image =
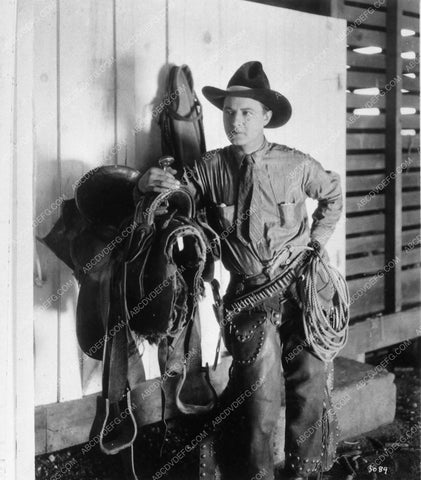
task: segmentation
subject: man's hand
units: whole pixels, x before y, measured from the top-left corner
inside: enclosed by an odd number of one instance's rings
[[[166,171],[160,168],[156,167],[152,167],[146,171],[138,181],[138,186],[139,191],[143,193],[152,192],[162,193],[170,189],[176,189],[180,187],[180,182],[173,176],[178,172],[174,169],[167,167]]]
[[[306,245],[308,246],[312,248],[313,248],[313,252],[310,253],[315,256],[319,256],[326,261],[329,261],[329,257],[326,250],[322,244],[318,241],[316,240],[312,240]]]
[[[308,243],[308,247],[314,248],[313,249],[315,254],[317,253],[321,253],[321,252],[323,248],[319,241],[315,240],[313,240]]]

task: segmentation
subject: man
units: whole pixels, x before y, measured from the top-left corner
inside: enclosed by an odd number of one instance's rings
[[[222,237],[222,262],[232,276],[223,302],[227,306],[236,298],[265,284],[281,272],[289,260],[308,244],[321,250],[333,231],[342,211],[342,196],[338,175],[324,170],[316,160],[296,150],[265,140],[264,129],[283,126],[291,117],[291,105],[283,95],[271,89],[260,62],[244,63],[232,77],[226,90],[209,87],[202,88],[203,94],[212,104],[223,111],[224,129],[232,145],[208,153],[196,162],[195,167],[184,172],[182,181],[191,191],[198,205],[206,207],[210,223]],[[291,294],[287,302],[282,302],[276,293],[262,305],[243,312],[222,327],[225,343],[233,358],[229,384],[224,395],[225,400],[234,399],[253,385],[260,384],[244,402],[246,450],[229,478],[274,478],[272,442],[281,407],[281,364],[284,372],[286,401],[285,452],[286,460],[283,478],[302,479],[331,466],[336,442],[332,448],[329,429],[332,425],[326,412],[330,404],[326,387],[328,366],[313,353],[305,338],[299,301]],[[174,176],[177,172],[172,169],[151,168],[139,179],[138,186],[140,192],[160,192],[181,186]],[[313,215],[313,223],[310,230],[305,203],[307,196],[318,200],[318,206]],[[231,438],[231,445],[237,441]]]

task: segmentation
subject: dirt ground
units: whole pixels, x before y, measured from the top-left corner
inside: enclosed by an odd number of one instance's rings
[[[395,365],[390,370],[395,373],[398,396],[396,417],[393,423],[382,427],[358,437],[340,443],[338,452],[340,455],[330,472],[323,475],[324,480],[420,480],[420,442],[419,427],[421,427],[420,414],[421,372],[419,368]],[[97,451],[92,450],[88,453],[82,454],[82,445],[69,449],[36,457],[36,479],[67,480],[124,480],[123,468],[119,456],[106,456]],[[164,460],[159,458],[159,453],[162,443],[162,429],[154,425],[147,431],[141,431],[143,441],[139,448],[141,456],[146,459],[145,467],[150,473],[138,480],[146,480],[172,456],[193,439],[195,427],[190,426],[188,432],[172,427],[167,435],[163,456]],[[197,466],[191,453],[182,464],[163,477],[171,480],[180,479],[197,479]],[[413,427],[414,434],[402,442],[402,436]],[[281,475],[278,471],[277,480],[281,480]]]

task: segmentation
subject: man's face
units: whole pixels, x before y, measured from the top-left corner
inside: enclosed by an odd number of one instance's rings
[[[251,98],[235,97],[226,97],[224,103],[223,112],[224,128],[228,138],[232,144],[243,147],[252,146],[256,143],[261,142],[263,135],[263,130],[265,126],[270,120],[272,113],[271,111],[265,111],[261,103]]]

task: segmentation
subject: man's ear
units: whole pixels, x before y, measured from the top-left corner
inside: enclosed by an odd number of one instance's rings
[[[266,126],[270,121],[272,117],[272,113],[273,114],[271,110],[266,110],[263,116],[264,120],[264,126]]]

